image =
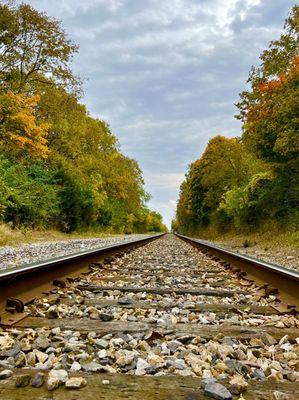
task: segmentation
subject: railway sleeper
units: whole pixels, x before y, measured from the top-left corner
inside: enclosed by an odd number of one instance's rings
[[[14,376],[4,381],[0,381],[0,395],[2,399],[9,400],[23,399],[21,400],[44,399],[62,400],[69,399],[76,400],[82,398],[85,400],[129,400],[207,400],[203,387],[203,380],[199,378],[174,376],[162,376],[158,377],[150,376],[134,376],[118,374],[104,374],[72,373],[68,376],[82,377],[86,380],[87,386],[77,392],[67,390],[61,386],[49,395],[48,390],[44,387],[37,389],[30,385],[16,390],[15,385],[16,377],[22,373],[17,371]],[[250,382],[243,399],[250,400],[273,400],[273,393],[278,393],[276,398],[284,399],[283,395],[287,396],[288,400],[298,400],[297,394],[299,391],[299,383],[281,382],[270,381],[272,382]],[[26,373],[31,379],[39,372],[27,370]],[[230,388],[229,382],[222,382],[226,387]],[[18,397],[17,393],[21,393],[21,397]],[[237,396],[234,398],[241,398]]]
[[[94,332],[103,335],[110,333],[135,332],[143,332],[153,330],[159,331],[163,334],[167,332],[173,332],[195,336],[199,336],[206,339],[211,339],[215,337],[219,334],[225,336],[229,336],[238,339],[263,338],[267,335],[271,335],[274,339],[278,340],[287,335],[289,340],[294,341],[299,337],[299,328],[286,328],[282,329],[273,327],[263,327],[235,326],[222,324],[220,325],[180,324],[168,325],[162,328],[152,324],[138,322],[116,321],[103,322],[99,320],[66,318],[62,319],[51,319],[29,316],[13,326],[18,329],[33,328],[47,328],[52,329],[58,327],[63,330],[79,331],[83,333]]]
[[[202,400],[207,398],[207,372],[213,373],[222,384],[230,390],[229,398],[240,399],[241,390],[232,387],[232,376],[246,378],[244,400],[273,400],[282,399],[295,400],[299,389],[298,376],[299,364],[293,356],[298,349],[299,328],[295,327],[245,326],[223,323],[216,324],[182,323],[160,325],[156,323],[109,320],[105,323],[99,319],[60,317],[55,311],[52,318],[47,318],[24,315],[24,319],[17,321],[12,328],[3,329],[4,344],[21,341],[26,348],[29,339],[31,348],[24,351],[24,360],[30,359],[29,354],[33,348],[40,360],[55,359],[55,354],[60,355],[56,368],[64,368],[68,376],[76,375],[84,378],[88,385],[77,392],[68,392],[66,387],[60,387],[50,394],[44,386],[38,390],[29,386],[30,378],[38,372],[38,364],[33,364],[35,371],[28,369],[25,363],[16,365],[25,366],[25,370],[14,370],[13,376],[0,382],[0,397],[8,400],[36,398],[67,399],[103,399]],[[58,285],[49,291],[44,300],[50,304],[75,305],[79,302],[69,297],[80,298],[79,303],[92,307],[99,306],[101,311],[111,311],[111,306],[126,309],[155,308],[167,311],[171,314],[172,304],[160,305],[153,299],[165,296],[171,299],[202,296],[203,302],[187,309],[197,312],[231,313],[236,314],[248,313],[272,316],[283,319],[285,315],[297,313],[294,309],[278,301],[276,289],[266,284],[258,287],[237,268],[219,260],[218,256],[207,256],[193,248],[187,244],[182,245],[178,238],[164,238],[141,249],[107,257],[103,262],[96,263],[78,279],[66,280],[66,285]],[[157,347],[157,340],[162,350],[170,344],[182,347],[182,357],[193,372],[191,377],[178,367],[167,369],[165,377],[163,370],[155,369],[150,365],[140,374],[136,365],[131,368],[109,357],[114,357],[117,351],[125,351],[128,340],[136,344],[136,357],[150,357],[157,363],[158,354],[152,353]],[[194,273],[198,264],[198,278],[204,282],[206,274],[216,273],[229,279],[221,281],[222,289],[201,286],[190,283],[181,287],[176,283],[159,287],[142,286],[136,287],[134,280],[134,272],[146,278],[149,273],[153,277],[175,275],[177,270],[182,276]],[[289,364],[279,371],[269,370],[262,380],[254,373],[262,367],[257,361],[260,354],[274,364],[284,359],[284,352],[287,353]],[[116,274],[131,275],[133,279],[124,281],[124,285],[97,285],[94,280],[112,271]],[[66,360],[72,352],[73,346],[77,346],[79,353],[74,352],[72,361],[87,352],[88,359],[82,366],[83,371],[94,371],[98,373],[72,372]],[[16,351],[20,352],[16,344],[0,354],[0,364]],[[18,375],[27,375],[25,387],[16,389]],[[198,365],[206,351],[210,351],[203,372]],[[109,355],[104,365],[105,341],[109,341]],[[121,293],[134,296],[129,303],[121,300]],[[228,347],[233,349],[232,355],[222,357],[221,352]],[[253,353],[255,358],[243,359],[242,351]],[[116,374],[106,373],[114,362]],[[299,326],[292,315],[293,326]],[[176,351],[169,350],[170,359]],[[143,275],[143,269],[152,264]],[[144,298],[137,300],[140,292]],[[166,355],[163,362],[170,362]],[[172,261],[174,268],[168,267]],[[105,294],[113,299],[105,299]],[[190,255],[190,264],[186,261]],[[98,358],[97,362],[89,360]],[[275,349],[279,352],[276,358]],[[102,347],[96,348],[100,342]],[[207,364],[211,370],[206,370]],[[176,375],[171,374],[175,369]],[[103,365],[98,364],[103,360]]]

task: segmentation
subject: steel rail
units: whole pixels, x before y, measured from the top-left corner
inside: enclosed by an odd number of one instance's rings
[[[207,241],[194,238],[175,233],[176,236],[217,257],[246,272],[250,278],[252,278],[260,284],[263,283],[273,286],[278,289],[282,299],[299,307],[299,272],[287,268],[276,264],[269,263],[265,261],[229,250]]]
[[[8,304],[7,300],[11,298],[17,301],[8,303],[10,304],[20,305],[18,312],[23,306],[42,294],[44,292],[53,290],[53,281],[63,281],[64,279],[77,277],[82,273],[86,273],[91,263],[101,261],[108,256],[112,256],[118,252],[128,250],[143,245],[164,235],[164,233],[161,234],[149,235],[144,238],[124,242],[120,242],[109,246],[95,248],[91,250],[83,251],[40,261],[29,264],[25,264],[17,266],[0,271],[0,315]]]
[[[59,265],[78,261],[89,257],[94,256],[111,251],[118,250],[128,247],[128,245],[136,245],[141,244],[145,242],[159,237],[164,234],[158,234],[156,235],[150,235],[145,238],[124,242],[117,243],[113,245],[106,246],[104,247],[94,248],[90,250],[82,251],[48,259],[28,264],[24,264],[10,268],[5,269],[0,272],[0,282],[4,280],[8,280],[17,276],[18,276],[34,272],[35,271],[39,271],[45,268],[55,267]]]

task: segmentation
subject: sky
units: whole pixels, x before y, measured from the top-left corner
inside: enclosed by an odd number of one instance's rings
[[[284,21],[295,1],[283,0],[30,0],[26,2],[61,21],[70,39],[81,46],[73,62],[73,71],[85,79],[83,100],[91,115],[105,120],[119,139],[122,151],[127,155],[136,159],[143,171],[146,189],[152,196],[149,206],[162,214],[165,223],[169,226],[174,215],[180,187],[189,164],[200,157],[209,139],[215,135],[238,136],[242,133],[240,123],[234,117],[239,93],[246,88],[246,81],[251,65],[258,65],[260,53],[267,47],[270,41],[280,36]]]

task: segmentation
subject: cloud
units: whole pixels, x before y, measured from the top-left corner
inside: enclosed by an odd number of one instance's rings
[[[294,2],[289,0],[138,0],[30,0],[33,6],[61,20],[70,37],[80,45],[80,50],[74,61],[75,72],[88,79],[85,88],[86,93],[84,99],[92,115],[105,119],[119,138],[124,152],[137,159],[145,173],[146,189],[154,195],[150,204],[163,214],[168,224],[173,213],[174,202],[178,195],[179,186],[188,165],[201,154],[210,138],[218,134],[233,136],[241,134],[240,123],[232,117],[237,111],[233,104],[238,100],[238,93],[245,89],[249,69],[253,64],[257,64],[259,55],[271,40],[279,36],[285,19]]]
[[[158,173],[146,172],[145,170],[144,175],[146,180],[150,186],[154,189],[175,189],[179,186],[182,181],[184,177],[184,174],[180,173],[162,173],[156,172]]]

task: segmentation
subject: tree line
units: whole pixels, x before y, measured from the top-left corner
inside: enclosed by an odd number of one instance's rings
[[[217,136],[211,139],[201,157],[190,165],[181,187],[173,229],[186,233],[197,234],[211,228],[218,232],[258,230],[263,224],[273,223],[282,229],[298,229],[299,217],[299,47],[299,6],[295,5],[285,23],[284,30],[279,39],[271,42],[268,48],[260,55],[261,63],[257,68],[252,67],[248,80],[250,89],[242,92],[237,106],[239,113],[236,117],[242,121],[242,136],[235,138]]]
[[[136,161],[122,154],[118,141],[106,122],[90,116],[85,106],[79,102],[82,92],[82,81],[72,73],[70,66],[71,61],[78,48],[67,36],[60,22],[33,8],[29,4],[0,3],[0,221],[16,226],[28,226],[34,228],[56,228],[66,232],[93,227],[127,233],[165,230],[161,215],[147,208],[146,203],[150,196],[145,192],[142,173]]]

